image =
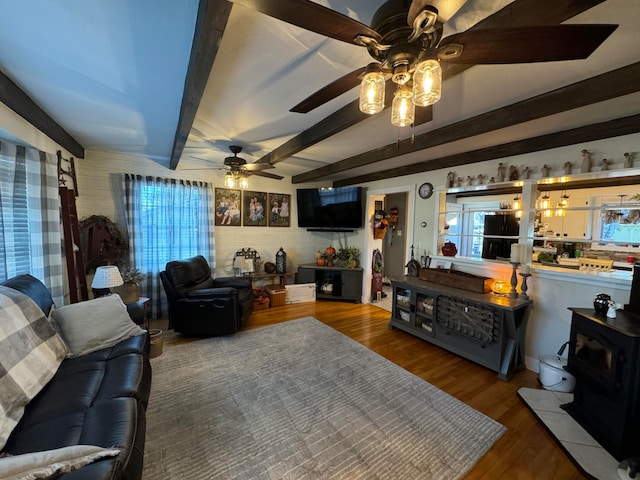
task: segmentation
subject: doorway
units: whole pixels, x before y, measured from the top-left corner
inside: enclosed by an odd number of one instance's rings
[[[397,221],[392,221],[383,239],[375,238],[371,231],[367,231],[367,236],[364,263],[364,302],[372,303],[391,312],[391,289],[389,279],[394,278],[400,278],[405,275],[405,266],[408,261],[408,254],[413,236],[412,225],[413,187],[400,187],[394,189],[370,191],[367,197],[367,204],[368,218],[373,220],[377,204],[381,204],[388,217],[390,211],[397,209]],[[379,299],[372,287],[373,272],[372,265],[372,255],[377,248],[382,252],[384,265],[383,270],[383,291],[386,295]]]

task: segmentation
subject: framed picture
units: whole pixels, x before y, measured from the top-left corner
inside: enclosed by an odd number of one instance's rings
[[[267,221],[266,217],[268,209],[267,204],[267,193],[263,192],[249,191],[243,191],[243,211],[242,220],[243,226],[267,226]]]
[[[431,258],[429,263],[429,267],[427,268],[450,270],[452,266],[452,261],[448,261],[432,258]]]
[[[241,214],[242,210],[241,197],[241,191],[229,189],[215,188],[215,226],[225,226],[227,225],[236,226],[241,226]]]
[[[291,197],[289,194],[269,193],[269,219],[268,223],[270,227],[290,227],[290,214],[291,206],[290,201]]]

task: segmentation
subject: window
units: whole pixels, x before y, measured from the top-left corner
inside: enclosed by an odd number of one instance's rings
[[[56,156],[4,140],[0,143],[0,232],[0,280],[5,280],[14,276],[28,273],[41,280],[49,289],[56,304],[61,305],[63,301],[62,261],[57,168]]]
[[[126,218],[130,247],[129,263],[143,272],[145,276],[142,287],[146,295],[152,299],[152,315],[159,317],[166,308],[165,296],[158,275],[169,261],[189,258],[198,255],[203,255],[214,270],[215,266],[215,256],[212,209],[213,200],[211,188],[207,183],[131,175],[126,174],[124,178]]]

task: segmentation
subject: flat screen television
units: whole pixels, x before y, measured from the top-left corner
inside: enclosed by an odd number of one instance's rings
[[[302,228],[325,230],[346,230],[363,228],[363,187],[338,187],[331,188],[297,189],[297,200],[298,226]]]

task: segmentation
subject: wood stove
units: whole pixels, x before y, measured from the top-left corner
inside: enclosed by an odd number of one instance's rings
[[[576,377],[576,383],[573,402],[562,407],[613,456],[619,460],[640,455],[640,368],[640,315],[626,310],[617,312],[617,317],[613,319],[596,313],[593,309],[571,308],[573,314],[572,319],[567,370]]]

